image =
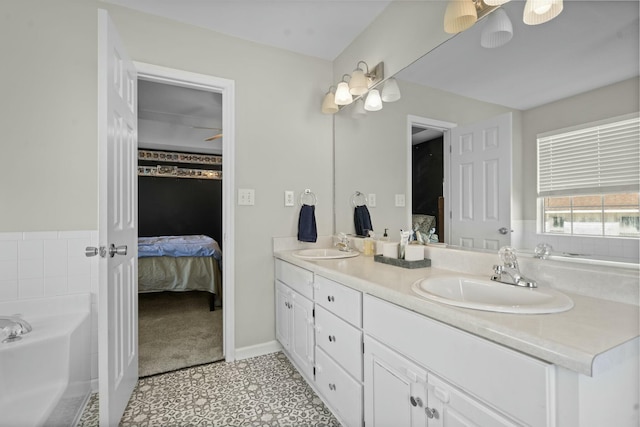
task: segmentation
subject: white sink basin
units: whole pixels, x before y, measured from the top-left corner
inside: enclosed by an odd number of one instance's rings
[[[332,248],[327,249],[306,249],[295,251],[293,255],[300,258],[312,260],[330,259],[334,259],[347,258],[358,256],[360,252],[353,250],[347,252]]]
[[[497,312],[529,314],[557,313],[571,309],[573,305],[572,299],[562,293],[550,288],[525,288],[501,283],[481,278],[457,276],[442,276],[418,280],[413,284],[412,289],[416,294],[427,299],[450,305],[472,309]]]

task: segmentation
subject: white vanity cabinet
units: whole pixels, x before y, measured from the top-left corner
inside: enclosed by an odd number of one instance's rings
[[[320,276],[316,276],[314,284],[316,343],[316,387],[338,419],[347,427],[362,427],[363,412],[362,329],[362,296],[360,292]]]
[[[276,337],[297,367],[308,380],[313,381],[314,375],[314,349],[315,337],[313,311],[314,307],[312,300],[313,290],[313,273],[293,265],[277,260],[276,265]]]
[[[555,366],[521,354],[374,297],[365,294],[363,304],[363,324],[365,335],[365,418],[367,426],[385,426],[392,419],[404,420],[398,425],[459,426],[555,426]]]

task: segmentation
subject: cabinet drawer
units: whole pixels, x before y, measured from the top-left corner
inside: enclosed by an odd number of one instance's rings
[[[307,298],[313,300],[313,284],[314,278],[312,272],[286,262],[280,260],[276,260],[275,271],[276,278],[293,289],[294,290]]]
[[[552,365],[452,327],[371,296],[366,295],[363,300],[363,317],[364,333],[372,336],[456,386],[528,425],[535,426],[551,425],[555,416],[555,369]]]
[[[315,302],[350,323],[359,328],[362,326],[362,293],[338,283],[320,276],[316,276],[316,280],[314,286],[316,290],[315,295]]]
[[[362,401],[362,385],[348,375],[328,356],[321,349],[317,348],[316,361],[316,385],[318,390],[341,421],[348,427],[361,427],[363,418]]]
[[[356,379],[362,380],[362,332],[319,306],[316,306],[315,318],[316,328],[316,343],[339,364]]]

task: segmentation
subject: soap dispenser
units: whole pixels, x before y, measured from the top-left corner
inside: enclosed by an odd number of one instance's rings
[[[364,239],[363,246],[363,254],[366,256],[371,256],[375,255],[376,251],[376,243],[374,239],[374,235],[373,231],[369,230],[368,235],[369,236]]]

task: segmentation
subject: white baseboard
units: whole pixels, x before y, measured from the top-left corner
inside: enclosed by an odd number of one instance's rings
[[[236,348],[235,353],[235,360],[241,360],[249,358],[281,351],[282,347],[278,341],[275,340],[264,343],[240,348]]]

